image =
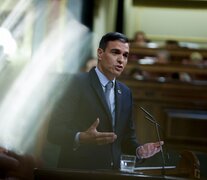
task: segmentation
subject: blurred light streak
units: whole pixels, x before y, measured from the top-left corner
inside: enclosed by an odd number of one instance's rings
[[[77,72],[81,63],[78,59],[84,59],[80,51],[80,44],[86,48],[90,48],[88,45],[91,35],[88,31],[88,29],[76,21],[71,17],[67,22],[67,23],[63,32],[64,34],[64,39],[60,38],[58,30],[56,30],[56,22],[52,29],[36,51],[35,51],[31,61],[27,63],[24,68],[11,87],[0,104],[0,125],[1,129],[0,136],[0,145],[11,150],[21,153],[27,152],[29,148],[34,145],[35,139],[39,129],[44,121],[46,116],[50,112],[51,104],[50,102],[55,102],[61,94],[59,91],[64,91],[63,89],[59,89],[59,82],[61,74],[58,74],[56,70],[57,65],[57,61],[61,59],[67,49],[67,62],[68,68],[66,73],[73,72]],[[13,22],[6,21],[5,25],[9,26]],[[28,5],[25,1],[20,1],[25,5],[24,8]],[[9,20],[15,20],[13,17]],[[64,83],[67,85],[68,81]]]
[[[2,24],[1,26],[5,28],[10,29],[25,12],[26,8],[27,10],[28,8],[31,4],[31,2],[34,0],[20,0],[14,8],[6,19]]]
[[[14,55],[15,52],[17,47],[16,41],[13,37],[11,33],[12,28],[16,25],[14,24],[21,23],[19,22],[21,18],[31,4],[31,2],[34,0],[21,0],[17,2],[19,3],[12,1],[7,1],[2,4],[1,10],[2,12],[6,10],[7,13],[6,7],[13,6],[14,3],[15,5],[11,12],[10,13],[3,22],[0,27],[1,28],[0,35],[0,44],[3,48],[3,49],[2,53],[8,57]],[[1,56],[0,59],[0,71],[4,68],[5,62],[5,56]]]
[[[5,53],[7,55],[13,55],[15,53],[17,46],[15,39],[13,38],[11,33],[10,32],[10,31],[5,28],[0,27],[0,46],[4,47],[3,48],[3,53]]]

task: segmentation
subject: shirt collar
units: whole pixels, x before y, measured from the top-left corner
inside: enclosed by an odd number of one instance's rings
[[[104,86],[110,81],[98,68],[97,66],[95,69],[95,70],[102,85],[102,86],[106,87]],[[115,79],[112,80],[113,84],[115,83]]]

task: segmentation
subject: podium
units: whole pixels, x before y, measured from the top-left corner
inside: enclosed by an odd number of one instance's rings
[[[197,157],[193,152],[189,151],[185,150],[187,151],[182,151],[180,154],[180,159],[176,166],[166,166],[165,168],[161,167],[144,167],[136,168],[137,173],[138,172],[142,172],[143,174],[154,175],[160,175],[160,174],[169,176],[180,177],[188,178],[193,179],[200,179],[200,163]]]
[[[54,180],[86,180],[84,179],[91,180],[137,180],[148,179],[152,180],[157,179],[155,180],[163,179],[180,180],[184,180],[189,178],[176,177],[172,176],[153,175],[149,175],[137,172],[131,173],[117,171],[109,170],[92,170],[94,171],[89,170],[85,170],[67,169],[35,169],[34,172],[34,180],[47,180],[45,179]]]
[[[149,167],[135,168],[135,171],[132,173],[123,172],[116,170],[91,170],[69,169],[62,169],[46,168],[34,169],[34,180],[43,180],[47,179],[52,180],[80,180],[84,179],[91,180],[108,180],[106,179],[112,180],[110,179],[117,180],[124,180],[153,179],[169,179],[174,180],[195,179],[199,179],[200,177],[200,166],[198,158],[190,151],[184,151],[179,155],[181,155],[181,159],[178,164],[174,167],[173,166],[159,167]]]

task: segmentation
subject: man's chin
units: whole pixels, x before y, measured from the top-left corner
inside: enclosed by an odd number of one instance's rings
[[[122,72],[116,72],[115,76],[116,78],[120,76]]]

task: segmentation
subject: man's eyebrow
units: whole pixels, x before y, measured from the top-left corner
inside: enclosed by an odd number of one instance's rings
[[[110,50],[112,51],[110,52],[118,52],[122,53],[122,50],[120,49],[114,48]],[[127,53],[129,52],[125,52],[123,54]]]
[[[114,52],[122,52],[122,50],[117,48],[113,48],[109,51]],[[125,52],[122,53],[124,54],[129,54],[129,51],[125,51]]]
[[[121,51],[121,50],[116,48],[112,48],[111,51]]]

